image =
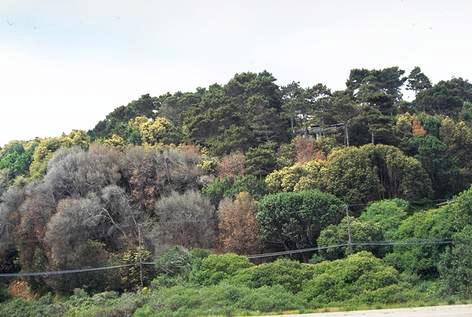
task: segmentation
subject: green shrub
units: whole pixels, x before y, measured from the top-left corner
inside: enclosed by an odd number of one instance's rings
[[[63,317],[67,309],[61,305],[52,304],[51,295],[47,295],[35,301],[30,301],[17,298],[6,302],[0,305],[0,316],[17,317],[36,317],[40,316],[57,317]]]
[[[211,255],[203,259],[200,266],[193,271],[192,274],[191,280],[201,285],[214,285],[224,280],[232,277],[242,270],[254,265],[245,257],[230,253],[222,255]]]
[[[366,290],[360,295],[356,297],[356,302],[363,304],[388,304],[403,303],[414,298],[410,294],[407,289],[408,289],[409,285],[405,286],[406,285],[393,284],[388,286],[375,289],[371,290]],[[415,299],[419,299],[417,296]]]
[[[422,165],[428,173],[432,181],[432,187],[436,198],[449,197],[461,189],[460,182],[458,182],[459,174],[459,169],[448,151],[448,146],[437,138],[436,136],[428,135],[422,136],[415,136],[409,139],[406,143],[406,152],[420,161]]]
[[[192,270],[195,271],[199,270],[200,266],[201,267],[203,260],[207,258],[212,254],[210,250],[198,248],[195,248],[190,251],[192,258]]]
[[[158,274],[165,274],[171,276],[182,274],[186,274],[190,272],[192,268],[192,256],[190,252],[186,249],[182,247],[175,247],[168,250],[163,254],[159,256],[156,260],[156,269]]]
[[[444,289],[447,294],[456,294],[469,299],[472,295],[472,244],[472,225],[468,225],[461,231],[453,236],[454,241],[454,245],[448,249],[442,257],[439,268],[441,275],[441,279]]]
[[[196,248],[195,248],[190,251],[190,252],[194,260],[199,259],[201,260],[208,257],[210,254],[211,256],[211,251],[206,249]]]
[[[453,232],[452,214],[447,205],[438,209],[430,210],[423,212],[417,212],[403,221],[398,229],[393,234],[394,240],[402,241],[423,240],[451,239]],[[385,260],[392,265],[401,271],[405,271],[423,276],[436,277],[438,274],[437,268],[441,255],[446,249],[446,244],[410,244],[406,245],[397,245],[393,247],[393,252],[386,255]]]
[[[252,289],[242,286],[235,286],[222,283],[221,284],[204,287],[188,287],[178,286],[171,288],[165,288],[154,294],[148,304],[137,310],[134,315],[135,317],[168,316],[198,316],[221,315],[230,316],[243,314],[256,311],[263,312],[272,312],[303,308],[304,303],[298,298],[280,286],[272,287],[263,287],[256,289]]]
[[[430,197],[432,193],[430,178],[418,160],[406,155],[399,149],[393,146],[380,144],[368,144],[358,147],[346,147],[333,150],[327,158],[327,166],[323,174],[323,180],[326,185],[324,190],[344,199],[351,204],[361,204],[384,198],[398,197],[410,200],[418,200]]]
[[[75,288],[73,291],[73,297],[71,298],[85,298],[89,297],[89,295],[86,290],[79,288]]]
[[[387,200],[384,200],[371,203],[360,215],[359,220],[367,222],[373,222],[379,225],[383,233],[383,236],[387,239],[392,239],[392,233],[398,228],[401,223],[407,216],[407,212],[409,205],[407,201],[400,199],[391,199]]]
[[[159,274],[152,280],[151,284],[151,288],[154,289],[158,289],[164,287],[171,287],[188,283],[188,276],[178,275],[174,276],[165,274]]]
[[[105,292],[96,294],[90,298],[84,290],[76,289],[73,295],[66,300],[61,302],[54,302],[51,294],[46,295],[37,300],[32,300],[28,301],[20,299],[15,299],[7,302],[0,305],[0,316],[21,317],[36,317],[40,316],[57,317],[114,317],[131,316],[137,308],[144,305],[148,299],[146,295],[139,293],[126,293],[121,296],[116,292]]]
[[[314,265],[304,264],[296,261],[285,259],[280,259],[273,262],[262,264],[245,269],[239,272],[231,281],[236,284],[244,285],[250,288],[257,288],[265,286],[279,286],[290,292],[295,293],[299,292],[302,288],[305,282],[311,279],[313,276]]]
[[[399,273],[393,268],[384,263],[381,259],[376,258],[370,253],[364,251],[356,254],[352,255],[345,259],[333,261],[326,261],[315,265],[315,273],[313,279],[307,283],[302,292],[302,296],[307,300],[318,305],[353,300],[357,297],[361,300],[370,296],[374,298],[373,294],[381,293],[381,289],[394,285],[399,285]]]
[[[126,293],[120,296],[115,292],[103,292],[90,297],[80,297],[80,298],[72,296],[69,300],[60,305],[65,308],[66,312],[60,316],[69,317],[112,317],[131,316],[137,308],[142,306],[146,303],[148,299],[146,295],[139,293]]]
[[[379,225],[373,222],[362,221],[356,218],[350,217],[345,217],[338,225],[331,225],[322,230],[317,241],[317,246],[326,246],[344,244],[348,243],[350,229],[350,231],[353,242],[366,242],[383,241],[383,236],[382,231]],[[353,245],[352,250],[346,247],[336,247],[320,250],[320,255],[326,259],[332,260],[341,258],[353,251],[356,252],[364,250],[374,253],[377,256],[383,256],[385,252],[385,248],[383,246],[365,245]]]
[[[452,218],[455,232],[459,232],[468,224],[472,225],[472,186],[468,189],[461,193],[449,204],[446,207],[453,216]]]
[[[151,286],[154,288],[167,287],[171,287],[188,283],[192,270],[198,271],[201,265],[202,261],[210,255],[210,251],[202,249],[194,249],[190,251],[180,246],[170,249],[156,259],[156,269],[158,274],[156,278],[152,281]]]
[[[439,279],[429,280],[423,280],[418,277],[415,282],[410,282],[409,280],[405,279],[411,285],[413,285],[412,292],[412,297],[416,300],[420,300],[432,302],[436,302],[439,300],[444,300],[444,294],[442,294],[443,289],[443,285]]]
[[[305,304],[302,299],[296,296],[282,286],[277,285],[275,286],[265,286],[255,289],[250,290],[248,294],[240,299],[237,304],[239,308],[250,311],[271,312],[279,312],[294,309],[302,309]]]
[[[211,315],[225,315],[228,310],[233,310],[233,305],[243,296],[243,292],[247,293],[248,289],[242,289],[232,286],[223,284],[206,287],[198,287],[178,286],[160,289],[158,292],[154,293],[148,304],[137,310],[134,316],[140,317],[149,316],[188,316]]]

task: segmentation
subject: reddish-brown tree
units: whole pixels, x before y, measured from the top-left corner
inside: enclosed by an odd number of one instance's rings
[[[292,141],[295,145],[296,159],[297,162],[301,163],[309,161],[313,159],[315,153],[314,144],[314,138],[297,137]]]
[[[229,177],[240,176],[245,174],[245,157],[243,153],[239,152],[234,152],[230,154],[223,156],[217,166],[217,175],[220,177]]]
[[[418,119],[414,119],[412,122],[412,134],[415,136],[422,136],[426,135],[427,131],[424,128],[421,123]]]
[[[249,193],[245,192],[241,192],[236,197],[234,201],[228,198],[221,201],[218,212],[219,220],[219,239],[221,250],[236,252],[242,254],[249,254],[258,251],[260,243],[259,242],[259,229],[255,214],[256,212],[256,207],[255,202]]]

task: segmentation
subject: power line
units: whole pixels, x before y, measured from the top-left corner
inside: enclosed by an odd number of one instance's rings
[[[0,277],[46,277],[58,275],[73,274],[78,273],[93,272],[100,271],[111,270],[128,267],[137,266],[140,264],[136,263],[134,264],[129,264],[112,266],[92,268],[75,269],[67,270],[54,271],[44,272],[28,272],[8,273],[4,273],[0,274]],[[146,263],[141,263],[144,264]]]
[[[454,199],[435,199],[433,200],[425,200],[409,201],[407,200],[408,203],[413,204],[423,204],[434,203],[439,206],[441,205],[445,205],[454,201]],[[378,202],[383,200],[376,200],[378,201],[373,201],[365,203],[359,203],[347,204],[348,207],[360,207],[369,205],[369,203],[373,203]],[[395,197],[393,198],[386,198],[389,199],[394,199],[399,197]]]
[[[247,256],[248,259],[254,259],[272,257],[285,255],[289,255],[302,253],[318,251],[327,249],[331,248],[335,248],[348,246],[348,244],[344,243],[340,244],[339,244],[327,246],[314,247],[310,248],[299,249],[284,251],[275,252],[250,255]]]
[[[331,245],[300,249],[249,255],[245,256],[249,259],[257,259],[312,252],[335,248],[346,247],[352,250],[353,246],[384,246],[407,245],[439,245],[452,244],[454,240],[446,239],[434,239],[432,240],[422,239],[399,241],[385,240],[381,241],[359,242],[353,242],[352,240],[349,215],[349,207],[352,206],[359,205],[366,206],[363,204],[350,204],[345,206],[348,223],[348,243],[343,243]],[[141,282],[143,278],[142,274],[143,270],[142,265],[155,265],[155,262],[142,262],[140,257],[140,263],[128,264],[112,266],[66,270],[46,272],[29,272],[7,273],[1,273],[0,278],[17,277],[35,277],[33,276],[47,277],[57,275],[91,272],[110,270],[135,266],[140,266]],[[200,223],[201,221],[195,220],[197,221],[175,221],[161,222],[161,224]],[[453,202],[445,199],[433,200],[442,203],[441,205]],[[143,223],[133,225],[138,227],[139,233],[139,241],[141,244],[141,233],[139,228]],[[37,243],[43,241],[43,239],[36,240],[31,240],[31,243]],[[109,234],[96,237],[95,238],[112,236]],[[22,243],[29,242],[27,239],[19,242]],[[134,226],[132,225],[124,225],[127,226]]]
[[[414,240],[396,241],[386,240],[382,241],[360,242],[353,242],[343,243],[331,245],[300,249],[291,250],[275,252],[250,255],[247,256],[248,259],[256,259],[296,254],[318,251],[343,247],[364,246],[384,246],[407,245],[437,245],[452,244],[454,240],[447,239],[443,239],[429,240],[423,239],[425,240]]]
[[[300,249],[250,255],[246,256],[249,259],[256,259],[296,254],[318,251],[343,247],[356,246],[378,246],[401,245],[439,245],[452,244],[454,240],[446,239],[433,239],[429,240],[425,239],[419,239],[415,240],[394,241],[390,240],[377,241],[363,242],[356,242],[335,244],[331,245]],[[28,272],[6,273],[1,273],[0,278],[25,277],[42,277],[44,278],[52,276],[61,275],[82,273],[102,271],[111,270],[129,267],[139,267],[144,265],[148,266],[157,264],[154,262],[139,262],[137,263],[91,268],[87,268],[66,270],[43,272]]]

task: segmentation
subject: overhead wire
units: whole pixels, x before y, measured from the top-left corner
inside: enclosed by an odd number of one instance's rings
[[[281,256],[312,252],[336,248],[352,246],[378,246],[401,245],[438,245],[453,244],[453,240],[449,239],[416,239],[414,240],[393,241],[391,240],[377,241],[344,243],[309,248],[297,249],[275,252],[264,253],[260,254],[246,255],[247,259],[257,259]],[[35,272],[0,273],[0,278],[29,277],[41,277],[45,278],[58,275],[74,274],[81,273],[93,272],[110,270],[137,266],[142,265],[150,266],[151,265],[156,265],[156,262],[138,262],[138,263],[109,266],[90,268],[85,268],[55,271]]]
[[[389,240],[379,241],[359,242],[343,243],[325,246],[322,246],[300,249],[273,252],[259,254],[249,255],[246,257],[250,259],[255,259],[271,257],[289,255],[311,252],[320,251],[324,250],[337,248],[341,247],[358,246],[384,246],[407,245],[419,245],[452,244],[454,240],[446,239],[433,239],[431,240],[424,239],[420,240],[413,240],[395,241]]]
[[[376,241],[360,242],[354,242],[335,244],[331,245],[289,250],[249,255],[245,255],[249,259],[257,259],[281,256],[320,251],[335,248],[361,246],[384,246],[407,245],[438,245],[451,244],[454,242],[449,239],[416,239],[414,240],[395,241],[391,240]],[[45,277],[57,275],[82,273],[111,270],[141,265],[155,265],[155,262],[140,262],[133,264],[128,264],[90,268],[85,268],[65,270],[45,272],[28,272],[6,273],[0,273],[0,278],[19,277],[33,277],[38,276]],[[186,223],[198,223],[205,222],[196,220],[194,221],[176,221],[162,222],[165,223],[173,224]],[[454,200],[440,199],[428,201],[441,203],[443,205],[451,202]],[[26,240],[20,241],[20,243],[35,243],[42,242],[44,239],[31,239],[30,241]],[[366,204],[346,204],[345,207],[366,206]],[[107,235],[95,236],[95,238],[101,238],[112,236],[109,234],[105,234]],[[413,201],[412,203],[425,203],[423,202]],[[133,225],[124,225],[127,226],[135,226]]]

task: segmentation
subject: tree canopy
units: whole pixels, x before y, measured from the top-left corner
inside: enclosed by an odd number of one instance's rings
[[[241,299],[240,305],[252,306],[253,299],[281,302],[283,307],[303,307],[304,303],[326,304],[347,299],[347,293],[359,291],[353,299],[363,303],[385,303],[387,298],[410,298],[407,290],[415,285],[428,295],[438,290],[457,296],[470,295],[470,285],[457,280],[456,275],[469,276],[471,258],[467,250],[472,222],[472,86],[467,79],[455,78],[432,82],[419,66],[407,71],[397,66],[376,69],[352,69],[344,86],[335,91],[322,82],[302,84],[296,81],[281,84],[269,71],[237,73],[226,82],[157,96],[146,94],[112,111],[90,131],[74,130],[60,135],[8,143],[0,149],[0,272],[42,272],[104,266],[125,266],[106,274],[91,272],[71,277],[38,275],[21,280],[35,294],[53,293],[70,295],[79,287],[90,293],[113,290],[123,292],[153,285],[160,295],[172,294],[172,289],[194,296],[196,286],[204,288],[203,295],[224,290],[223,295]],[[298,250],[310,247],[311,253],[303,251],[291,260],[281,260],[257,266],[241,255]],[[158,266],[138,267],[135,263],[156,261]],[[0,302],[7,286],[0,281]],[[212,253],[236,252],[241,254],[208,255]],[[311,258],[314,264],[298,263],[295,258],[306,262]],[[315,246],[330,246],[326,249],[314,251]],[[361,243],[346,247],[348,240]],[[172,308],[172,298],[164,298]]]

